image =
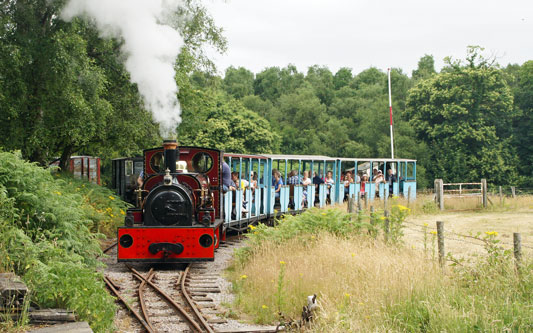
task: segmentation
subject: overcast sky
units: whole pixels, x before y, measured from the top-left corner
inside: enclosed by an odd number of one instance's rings
[[[479,45],[485,47],[487,55],[496,55],[498,64],[521,63],[533,59],[533,0],[459,0],[351,0],[207,0],[206,4],[217,25],[223,27],[228,41],[228,51],[225,55],[212,54],[220,72],[231,66],[243,66],[256,73],[269,66],[285,67],[289,63],[295,64],[304,73],[310,65],[318,64],[327,66],[334,72],[342,67],[352,67],[354,74],[372,66],[385,70],[389,67],[400,67],[410,76],[418,61],[424,54],[434,55],[437,69],[443,66],[443,57],[465,58],[467,45]]]

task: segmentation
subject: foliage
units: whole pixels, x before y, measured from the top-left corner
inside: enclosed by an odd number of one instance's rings
[[[470,49],[469,62],[465,65],[458,61],[449,63],[448,67],[441,73],[420,82],[409,93],[407,115],[418,138],[425,142],[430,149],[432,164],[427,166],[428,171],[432,178],[443,178],[450,182],[485,178],[490,182],[505,184],[517,180],[516,165],[516,156],[510,145],[512,132],[513,98],[500,70],[492,66],[477,53],[477,49]]]
[[[51,175],[49,170],[43,169],[21,159],[20,154],[0,152],[0,237],[4,240],[0,244],[0,257],[7,259],[1,261],[0,270],[11,270],[22,277],[32,291],[32,302],[43,307],[68,308],[74,310],[80,319],[87,320],[95,331],[105,331],[111,328],[115,309],[113,300],[104,289],[101,274],[95,272],[100,265],[97,257],[102,255],[98,241],[100,234],[91,232],[91,229],[97,229],[101,219],[103,224],[111,224],[112,214],[121,214],[119,210],[125,208],[107,189],[71,179],[62,179]],[[110,210],[99,212],[105,205]]]

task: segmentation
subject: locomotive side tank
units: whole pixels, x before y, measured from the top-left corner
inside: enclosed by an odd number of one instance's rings
[[[138,207],[128,209],[125,219],[125,226],[118,229],[118,261],[129,262],[135,261],[152,263],[161,262],[181,262],[210,261],[214,260],[214,253],[221,239],[225,239],[225,231],[220,211],[222,151],[193,147],[178,147],[176,140],[165,140],[163,147],[144,150],[143,182],[142,187],[136,191],[138,199]]]

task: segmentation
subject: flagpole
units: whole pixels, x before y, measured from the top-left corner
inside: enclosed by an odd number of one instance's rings
[[[392,69],[388,68],[388,85],[389,99],[389,103],[390,123],[390,128],[391,148],[391,158],[394,159],[394,155],[393,132],[393,126],[392,107],[391,87],[391,80],[390,76],[391,70]]]

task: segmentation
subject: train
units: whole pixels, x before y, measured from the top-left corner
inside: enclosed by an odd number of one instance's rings
[[[350,195],[358,199],[364,197],[368,200],[381,200],[389,196],[409,196],[416,199],[416,160],[411,159],[363,158],[341,158],[312,155],[240,154],[228,153],[218,149],[178,145],[177,140],[164,140],[163,146],[144,150],[142,156],[121,158],[112,160],[112,186],[122,199],[133,204],[126,212],[124,226],[118,228],[117,235],[118,242],[117,261],[123,262],[166,263],[187,263],[214,260],[216,251],[225,240],[228,232],[244,232],[251,224],[270,221],[283,214],[297,214],[314,206],[321,207],[330,204],[340,204]],[[342,177],[347,172],[370,176],[374,173],[391,173],[396,176],[390,182],[357,181],[345,183]],[[303,185],[299,182],[286,185],[289,173],[301,180],[304,171],[316,179],[322,179],[328,172],[331,182],[319,182]],[[235,187],[225,193],[223,185],[224,162],[228,167],[234,179]],[[273,182],[273,174],[277,171],[281,175],[284,184],[277,189]]]

